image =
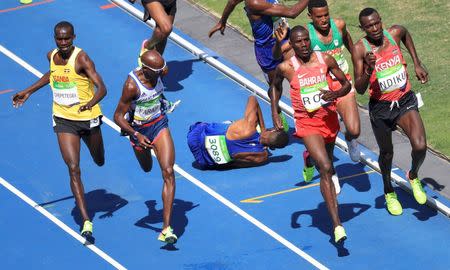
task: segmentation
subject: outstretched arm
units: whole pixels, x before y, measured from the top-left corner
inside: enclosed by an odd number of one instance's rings
[[[220,30],[221,34],[224,35],[224,33],[226,26],[227,21],[230,15],[233,11],[237,4],[245,0],[229,0],[226,5],[223,11],[222,16],[218,23],[212,28],[211,29],[208,34],[208,37],[211,38],[214,33]]]
[[[279,116],[278,111],[279,100],[281,96],[282,92],[282,82],[284,78],[282,68],[283,67],[285,63],[283,62],[277,66],[275,73],[275,76],[269,89],[269,96],[271,97],[270,102],[271,100],[271,109],[273,124],[275,128],[279,130],[283,130],[283,125]]]
[[[30,86],[22,91],[19,92],[13,95],[12,99],[14,108],[17,108],[23,105],[26,101],[31,95],[32,94],[46,85],[49,84],[50,80],[50,71],[47,71],[40,79]],[[51,51],[47,53],[47,57],[50,62],[51,52]]]
[[[415,67],[415,71],[417,79],[422,83],[426,83],[428,80],[428,72],[423,68],[420,60],[417,54],[413,40],[408,30],[404,27],[400,25],[394,25],[389,29],[393,36],[399,38],[405,46],[410,54],[413,61]]]
[[[101,77],[98,73],[95,68],[95,64],[83,50],[78,56],[76,62],[76,71],[78,74],[82,74],[86,75],[89,79],[93,81],[94,85],[96,86],[96,90],[94,95],[92,99],[85,104],[80,107],[79,111],[92,110],[90,109],[103,99],[107,92],[105,85]]]
[[[295,18],[307,7],[309,0],[298,0],[298,2],[292,6],[287,6],[280,4],[274,4],[267,2],[264,0],[245,0],[246,6],[251,12],[260,15],[278,16],[280,17]]]

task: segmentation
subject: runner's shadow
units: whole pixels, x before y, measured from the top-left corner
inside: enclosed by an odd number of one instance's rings
[[[174,199],[172,211],[171,226],[179,239],[183,235],[188,224],[187,212],[199,206],[199,204],[194,205],[192,202],[179,199]],[[163,217],[163,209],[156,209],[157,204],[155,200],[149,200],[145,202],[148,209],[148,215],[142,218],[135,223],[135,227],[136,226],[152,230],[158,233],[162,232],[162,228],[153,226],[155,224],[161,223],[162,227]],[[167,245],[163,247],[163,249],[172,250],[178,250],[172,246],[174,245]]]
[[[111,193],[107,193],[106,189],[98,189],[89,192],[85,194],[85,200],[89,217],[91,221],[92,221],[96,213],[104,212],[105,213],[99,216],[100,219],[112,217],[114,212],[125,206],[129,202],[118,195]],[[80,227],[80,232],[83,225],[83,220],[80,213],[79,209],[77,205],[71,210],[71,214],[76,222]]]
[[[294,212],[291,216],[291,227],[295,229],[296,228],[301,228],[301,224],[299,222],[299,218],[303,215],[307,215],[311,217],[311,225],[308,227],[315,227],[319,229],[324,234],[332,236],[330,241],[337,249],[339,257],[350,255],[349,251],[342,245],[336,244],[334,242],[334,229],[331,222],[327,207],[325,202],[321,202],[316,209],[306,210]],[[339,204],[339,216],[342,224],[358,216],[369,209],[371,205],[356,203],[345,203],[343,204]]]
[[[426,221],[432,217],[437,215],[437,210],[424,204],[425,205],[421,205],[416,202],[412,194],[407,193],[400,188],[394,188],[398,199],[403,209],[414,209],[413,215],[420,221]],[[385,198],[383,194],[375,199],[375,209],[383,209],[389,214],[385,205]]]
[[[370,190],[371,186],[370,180],[366,170],[366,166],[361,163],[353,164],[355,163],[347,163],[336,166],[336,168],[340,181],[341,187],[345,185],[349,185],[353,187],[356,191],[361,192],[366,192]]]
[[[166,88],[165,91],[169,92],[176,91],[184,90],[184,86],[179,83],[188,78],[193,72],[193,63],[202,60],[196,59],[188,59],[190,60],[178,61],[174,60],[167,63],[169,70],[168,74],[164,78],[163,76],[163,81]]]
[[[241,169],[258,167],[263,166],[271,162],[278,163],[284,162],[289,160],[293,157],[290,155],[285,155],[273,156],[273,154],[269,152],[269,157],[267,161],[253,166],[245,167],[239,167],[235,166],[231,163],[219,165],[210,166],[206,168],[204,168],[195,161],[192,162],[192,167],[196,169],[205,171],[206,170],[222,171],[235,170]]]

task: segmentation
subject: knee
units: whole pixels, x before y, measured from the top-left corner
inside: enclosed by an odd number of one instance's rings
[[[352,124],[347,127],[346,126],[347,132],[347,134],[348,132],[350,136],[351,134],[352,139],[355,139],[359,137],[360,135],[360,127],[359,123],[357,124]]]
[[[72,176],[79,176],[80,174],[80,168],[78,163],[72,162],[71,163],[67,163],[67,166],[69,170],[69,174]]]
[[[162,175],[165,182],[168,183],[173,184],[174,182],[175,177],[174,176],[174,171],[173,167],[167,167],[162,169]]]
[[[159,24],[158,25],[158,26],[160,30],[161,35],[165,38],[169,36],[172,31],[173,27],[172,23],[168,22],[164,22]]]
[[[100,167],[104,165],[105,163],[105,159],[102,155],[102,157],[98,158],[95,160],[94,161],[96,164],[97,165]]]
[[[333,173],[333,167],[331,162],[329,161],[323,161],[318,164],[319,168],[319,173],[320,171],[321,176],[330,175],[334,174]]]
[[[425,136],[421,136],[417,138],[415,138],[411,140],[412,150],[416,152],[425,152],[427,149],[426,140]]]
[[[380,158],[382,158],[386,160],[392,160],[393,158],[393,150],[383,150],[385,151],[380,151]]]

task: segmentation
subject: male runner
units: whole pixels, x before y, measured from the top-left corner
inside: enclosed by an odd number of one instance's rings
[[[425,158],[427,147],[424,126],[418,110],[418,101],[412,90],[404,59],[400,47],[400,41],[404,44],[413,60],[416,76],[423,83],[428,82],[428,73],[422,66],[418,56],[411,36],[405,27],[396,24],[385,30],[383,28],[382,21],[378,12],[372,8],[364,8],[359,15],[360,28],[367,34],[355,44],[352,56],[354,65],[355,87],[359,94],[364,94],[368,87],[370,96],[369,111],[371,124],[380,152],[378,160],[383,179],[385,196],[388,212],[393,215],[402,215],[402,207],[391,184],[391,172],[393,155],[392,132],[397,125],[401,127],[409,139],[412,147],[411,155],[412,159],[411,168],[407,175],[413,190],[414,197],[419,204],[424,204],[427,198],[418,176],[418,171]]]

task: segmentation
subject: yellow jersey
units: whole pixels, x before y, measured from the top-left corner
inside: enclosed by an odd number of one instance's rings
[[[54,49],[51,54],[50,63],[50,84],[53,94],[53,115],[61,118],[78,121],[84,121],[93,119],[103,114],[102,113],[99,104],[92,107],[92,110],[87,110],[82,112],[78,112],[79,108],[89,102],[94,97],[94,85],[93,81],[86,77],[77,74],[75,70],[75,64],[77,56],[82,51],[79,47],[75,47],[66,65],[56,65],[53,59],[58,50],[59,49]]]

